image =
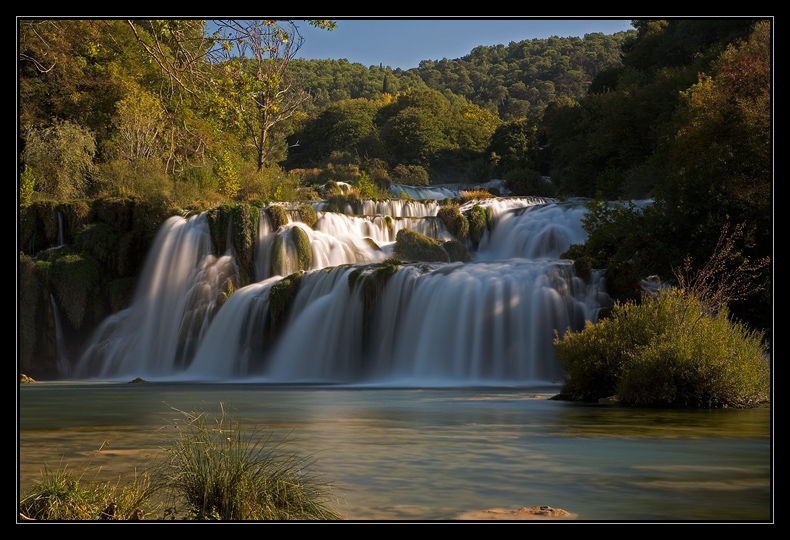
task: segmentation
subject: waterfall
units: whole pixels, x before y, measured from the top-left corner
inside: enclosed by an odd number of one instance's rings
[[[157,234],[144,268],[131,306],[107,319],[98,329],[92,342],[80,360],[76,375],[81,377],[88,375],[103,377],[136,376],[168,376],[183,370],[190,362],[213,316],[223,302],[224,289],[237,272],[232,256],[228,254],[218,257],[212,253],[210,231],[205,213],[187,220],[176,216],[168,219]]]
[[[608,302],[601,274],[595,274],[588,283],[575,276],[571,261],[559,259],[569,246],[587,238],[580,223],[586,211],[582,204],[523,197],[507,197],[473,202],[461,207],[462,211],[477,203],[491,209],[492,225],[466,263],[399,262],[392,258],[397,231],[408,229],[442,242],[453,239],[438,216],[437,201],[362,201],[363,215],[323,211],[318,203],[314,227],[293,219],[274,230],[266,212],[260,213],[255,261],[257,282],[239,289],[223,304],[224,285],[236,272],[231,248],[222,256],[213,255],[205,216],[166,221],[152,248],[132,306],[105,321],[79,363],[79,377],[117,378],[130,376],[207,381],[229,380],[283,383],[313,383],[437,385],[556,383],[563,375],[553,353],[555,331],[582,328]]]
[[[70,376],[71,372],[71,367],[69,357],[66,348],[62,330],[59,311],[55,300],[54,295],[50,295],[50,300],[52,308],[55,327],[56,344],[57,366],[58,374],[60,378],[66,378]]]

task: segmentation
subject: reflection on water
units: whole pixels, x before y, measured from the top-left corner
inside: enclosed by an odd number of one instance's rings
[[[45,464],[51,468],[61,463],[78,470],[89,462],[99,479],[118,477],[157,455],[179,416],[174,409],[216,412],[220,401],[233,406],[249,429],[266,428],[277,438],[290,438],[286,449],[317,458],[316,470],[338,484],[345,516],[351,519],[451,519],[464,513],[494,508],[512,509],[541,505],[564,509],[585,520],[771,520],[770,409],[699,411],[636,410],[551,401],[556,388],[472,389],[370,389],[244,385],[109,384],[36,383],[19,388],[19,472],[22,491],[38,478]]]

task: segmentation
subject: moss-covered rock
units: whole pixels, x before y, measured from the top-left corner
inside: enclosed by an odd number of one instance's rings
[[[326,197],[327,207],[327,211],[346,213],[346,208],[349,206],[352,214],[361,214],[362,206],[358,194],[352,191],[351,192],[341,193],[334,193]]]
[[[460,207],[456,204],[448,204],[441,207],[437,213],[438,217],[442,220],[448,232],[459,241],[465,241],[469,233],[470,225],[467,217],[460,212]]]
[[[300,285],[303,272],[299,271],[289,275],[271,286],[268,297],[269,301],[269,331],[271,336],[276,336],[281,330],[286,320],[292,304],[298,292]]]
[[[469,262],[471,259],[469,252],[465,245],[461,242],[457,240],[451,240],[443,243],[442,246],[446,253],[450,262]]]
[[[97,222],[86,225],[77,235],[74,240],[75,248],[81,251],[89,254],[105,267],[117,267],[115,260],[118,254],[118,230],[106,223]]]
[[[379,263],[359,267],[349,274],[348,283],[352,293],[357,292],[362,303],[362,349],[366,349],[370,342],[371,331],[375,322],[375,316],[378,311],[378,302],[389,279],[401,268],[403,263],[397,258],[389,258]]]
[[[276,231],[280,227],[285,225],[289,222],[288,218],[287,213],[283,207],[279,205],[270,205],[266,210],[268,216],[270,221],[272,230]]]
[[[212,240],[212,246],[215,253],[222,254],[232,249],[239,272],[239,280],[242,286],[254,282],[255,276],[255,252],[259,215],[259,208],[245,203],[233,205],[223,205],[206,211]]]
[[[413,231],[402,229],[397,234],[394,252],[397,257],[403,260],[427,262],[446,262],[467,261],[471,259],[466,248],[461,242],[454,240],[445,242],[431,238]]]
[[[308,235],[304,230],[297,226],[291,228],[291,238],[295,246],[297,257],[299,270],[309,270],[312,265],[312,249]]]
[[[440,241],[428,237],[413,231],[402,229],[397,234],[394,252],[399,259],[410,261],[435,262],[448,262],[447,253],[442,249]]]
[[[301,205],[297,208],[297,212],[299,216],[300,221],[312,228],[315,224],[317,220],[317,215],[313,207],[305,204],[306,205]]]
[[[101,312],[100,306],[96,306],[98,288],[101,275],[100,266],[94,258],[87,254],[71,253],[65,250],[52,258],[50,275],[55,295],[63,313],[74,328],[79,330],[88,312]]]
[[[484,209],[476,204],[464,214],[469,224],[469,238],[473,246],[476,247],[479,243],[484,233],[488,226],[488,215]]]

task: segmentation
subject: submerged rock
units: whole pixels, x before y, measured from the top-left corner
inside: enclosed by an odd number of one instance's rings
[[[562,509],[549,507],[551,506],[535,506],[528,508],[522,508],[515,510],[493,509],[467,512],[461,515],[456,519],[465,520],[563,520],[576,519],[575,515]]]

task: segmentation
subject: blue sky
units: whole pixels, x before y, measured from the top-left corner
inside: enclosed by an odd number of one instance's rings
[[[334,19],[339,26],[333,31],[319,30],[303,22],[298,25],[305,40],[299,52],[300,57],[310,59],[346,59],[350,62],[363,64],[367,67],[381,64],[395,68],[408,69],[418,67],[420,60],[456,59],[466,55],[474,48],[480,45],[487,46],[534,39],[543,39],[553,36],[566,37],[573,36],[582,37],[588,33],[600,32],[610,34],[631,29],[630,19],[506,19],[420,19],[416,20],[394,19]]]

